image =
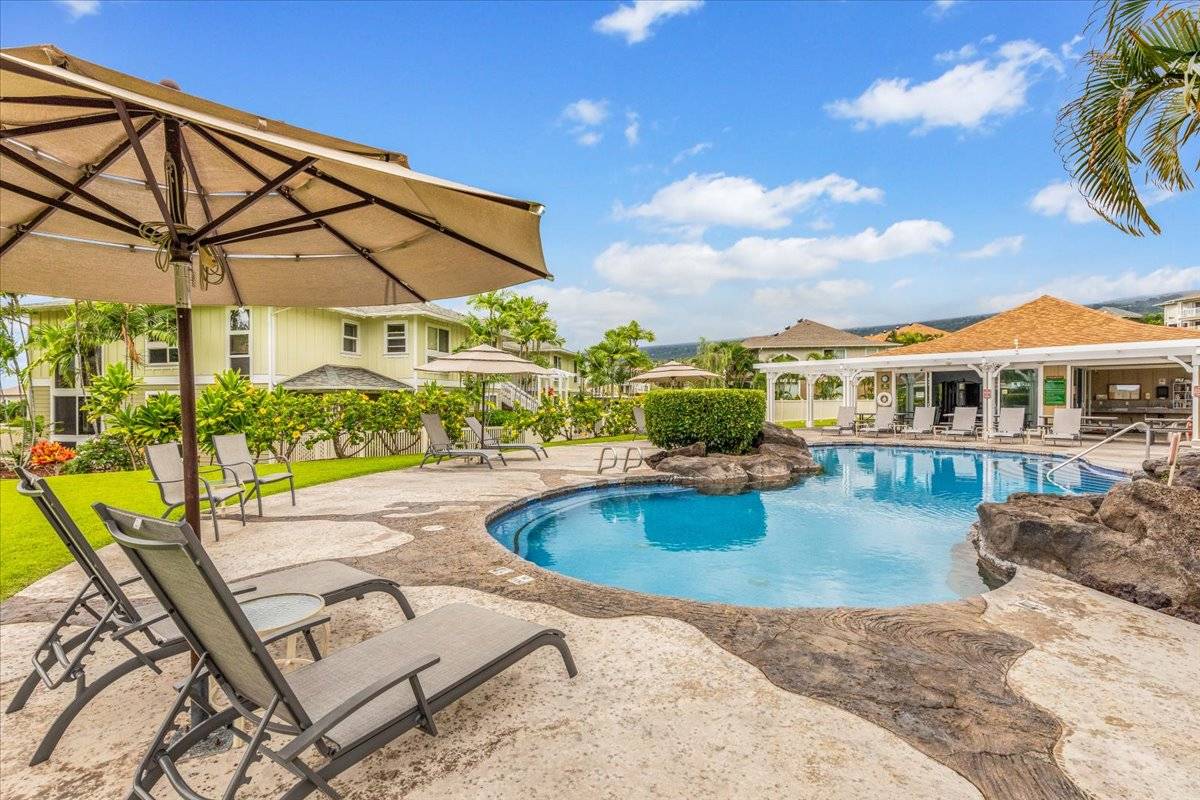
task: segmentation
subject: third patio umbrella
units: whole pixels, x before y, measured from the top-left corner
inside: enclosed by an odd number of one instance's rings
[[[462,296],[548,276],[538,233],[542,206],[414,172],[404,155],[322,135],[186,94],[170,83],[155,84],[93,64],[46,45],[0,50],[0,290],[92,300],[175,304],[178,322],[186,519],[199,531],[194,384],[191,315],[192,305],[342,306],[392,304]]]
[[[454,373],[484,376],[507,375],[535,375],[548,376],[554,374],[552,370],[490,345],[481,344],[434,360],[416,368],[420,371],[443,373]],[[486,425],[485,406],[486,376],[482,382],[480,400],[481,422]]]
[[[658,383],[670,385],[675,385],[691,381],[701,381],[719,379],[719,376],[714,373],[674,361],[669,361],[652,369],[629,378],[629,382],[642,383]]]

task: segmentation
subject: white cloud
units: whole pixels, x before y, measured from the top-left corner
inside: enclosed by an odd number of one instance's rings
[[[869,293],[873,287],[868,282],[858,279],[830,279],[791,287],[768,287],[756,289],[752,296],[753,304],[769,309],[790,308],[801,306],[824,308],[844,306],[849,300]]]
[[[702,242],[638,245],[622,242],[614,243],[595,258],[595,269],[612,282],[621,286],[660,291],[672,294],[702,294],[719,281],[739,279],[762,280],[811,277],[833,269],[845,262],[872,263],[936,251],[953,239],[952,231],[940,222],[918,219],[895,223],[882,232],[870,227],[852,236],[772,238],[747,237],[722,250]]]
[[[976,46],[970,42],[957,49],[941,52],[935,55],[935,60],[942,62],[950,62],[963,61],[975,57],[978,53]]]
[[[1037,192],[1029,202],[1029,209],[1043,216],[1065,216],[1068,221],[1075,224],[1085,224],[1099,221],[1101,218],[1092,210],[1073,184],[1066,181],[1050,183]]]
[[[626,118],[627,124],[624,130],[624,134],[627,142],[631,147],[638,144],[640,135],[640,124],[639,115],[635,112],[626,112]]]
[[[562,112],[562,117],[567,120],[585,126],[592,127],[600,125],[609,117],[609,101],[605,99],[597,100],[583,98],[567,105]]]
[[[85,16],[100,14],[100,0],[58,0],[58,4],[66,9],[72,21]]]
[[[914,283],[914,279],[910,277],[904,277],[906,278],[901,278],[895,281],[890,285],[893,290],[898,290],[906,288]]]
[[[926,7],[926,13],[935,18],[939,19],[943,17],[954,7],[959,4],[959,0],[935,0],[930,5]]]
[[[1032,41],[1018,40],[1003,44],[994,56],[955,66],[938,77],[926,82],[914,84],[910,78],[891,78],[877,80],[856,99],[840,99],[827,105],[826,109],[832,116],[854,120],[858,129],[895,123],[915,125],[918,133],[939,127],[979,128],[993,119],[1013,114],[1025,107],[1028,88],[1048,69],[1061,70],[1061,64],[1050,51]]]
[[[1074,48],[1079,44],[1084,41],[1084,36],[1076,34],[1067,42],[1061,43],[1059,50],[1062,58],[1066,61],[1077,61],[1082,55]]]
[[[676,165],[709,149],[713,146],[711,142],[700,142],[678,153],[672,160],[672,164]]]
[[[762,229],[777,229],[791,224],[791,213],[805,207],[822,198],[839,203],[878,202],[884,196],[881,189],[861,185],[857,181],[834,174],[806,181],[797,181],[769,189],[749,177],[729,176],[722,173],[693,174],[658,190],[648,202],[628,208],[618,207],[617,215],[621,217],[647,219],[671,224],[698,227],[717,225]]]
[[[1002,295],[986,299],[983,304],[990,310],[1002,310],[1047,294],[1081,303],[1094,303],[1126,297],[1187,291],[1200,287],[1200,266],[1182,268],[1165,267],[1141,274],[1131,270],[1117,275],[1076,275],[1057,278],[1029,291]]]
[[[549,303],[551,316],[559,323],[560,330],[569,343],[575,346],[583,346],[599,339],[605,330],[635,319],[644,321],[660,311],[658,305],[648,298],[642,295],[607,288],[593,291],[575,287],[538,283],[522,288],[522,292]]]
[[[673,16],[688,14],[700,8],[703,4],[702,0],[634,0],[633,5],[621,5],[614,11],[596,21],[592,27],[598,32],[613,35],[623,36],[629,45],[640,43],[650,37],[652,28],[664,20]]]
[[[963,258],[972,259],[985,259],[1005,255],[1018,254],[1022,248],[1025,236],[1021,235],[1014,235],[995,239],[974,250],[966,251],[961,254]]]
[[[591,147],[599,143],[603,139],[603,134],[597,131],[585,130],[580,132],[576,136],[576,142],[582,146]]]

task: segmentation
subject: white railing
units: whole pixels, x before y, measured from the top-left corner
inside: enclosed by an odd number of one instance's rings
[[[513,407],[519,406],[529,410],[536,410],[539,405],[538,399],[512,382],[501,382],[493,385],[496,397],[499,402],[508,404]]]
[[[1135,429],[1142,429],[1145,433],[1145,458],[1149,458],[1153,439],[1153,430],[1147,422],[1135,422],[1107,437],[1098,443],[1086,449],[1063,462],[1052,467],[1046,472],[1047,479],[1056,471],[1069,464],[1080,459],[1111,441]]]

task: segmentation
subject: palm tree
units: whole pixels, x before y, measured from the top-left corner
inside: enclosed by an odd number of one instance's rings
[[[1161,229],[1150,214],[1135,182],[1135,171],[1143,170],[1149,184],[1171,193],[1192,189],[1193,181],[1180,153],[1200,129],[1200,6],[1168,0],[1111,0],[1104,13],[1095,15],[1103,36],[1102,47],[1088,53],[1089,71],[1079,96],[1064,106],[1059,116],[1058,150],[1089,206],[1108,222],[1126,233],[1139,236],[1148,230],[1158,235]],[[1200,166],[1194,164],[1189,168],[1193,174]]]

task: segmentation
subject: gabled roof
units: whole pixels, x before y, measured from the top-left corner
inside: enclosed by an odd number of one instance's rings
[[[1171,328],[1131,321],[1047,295],[1036,299],[939,338],[898,348],[881,355],[889,358],[913,355],[1087,345],[1094,345],[1196,339],[1195,330]]]
[[[453,322],[460,322],[465,319],[465,315],[451,309],[432,303],[425,302],[389,305],[346,307],[336,307],[331,310],[359,317],[393,317],[413,315],[433,317]]]
[[[1102,306],[1096,310],[1107,314],[1125,319],[1140,320],[1143,315],[1130,310],[1113,306]]]
[[[289,379],[279,384],[284,388],[296,391],[334,391],[349,390],[372,392],[412,389],[410,385],[364,368],[326,364]]]
[[[1160,306],[1172,305],[1177,303],[1195,300],[1200,300],[1200,292],[1194,292],[1173,298],[1167,301],[1156,304]]]
[[[890,346],[812,320],[800,319],[795,324],[775,334],[753,337],[743,340],[742,345],[750,349],[856,347],[871,347]]]
[[[950,332],[919,322],[913,322],[892,329],[869,335],[865,338],[878,342],[884,342],[888,341],[888,337],[893,334],[897,335],[918,333],[927,336],[939,337],[945,335]]]

